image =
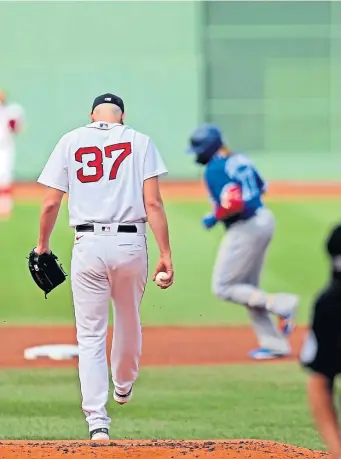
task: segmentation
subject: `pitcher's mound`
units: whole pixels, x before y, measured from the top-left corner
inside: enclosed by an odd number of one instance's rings
[[[265,441],[253,440],[211,441],[135,441],[85,442],[68,441],[50,442],[30,442],[12,441],[0,442],[0,459],[54,459],[70,457],[74,459],[114,459],[118,458],[161,459],[193,458],[204,459],[230,458],[259,459],[292,459],[296,458],[307,459],[328,458],[329,454],[288,445]]]

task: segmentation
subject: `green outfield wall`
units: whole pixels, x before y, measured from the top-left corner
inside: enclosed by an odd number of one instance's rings
[[[161,151],[170,170],[170,179],[198,178],[200,172],[183,153],[189,132],[203,119],[220,123],[234,150],[241,149],[250,154],[264,171],[269,179],[338,179],[340,171],[340,68],[341,38],[339,21],[341,10],[340,2],[314,1],[214,2],[187,1],[161,2],[99,1],[0,2],[0,84],[8,93],[11,99],[23,104],[27,117],[26,130],[18,139],[17,179],[24,180],[35,179],[54,145],[62,133],[86,122],[93,97],[103,92],[112,91],[122,96],[126,102],[128,124],[151,135]]]
[[[267,176],[276,179],[339,179],[341,170],[340,127],[341,89],[341,42],[340,25],[341,11],[340,2],[316,1],[242,1],[238,2],[204,2],[204,43],[206,118],[223,126],[233,147],[250,152]]]

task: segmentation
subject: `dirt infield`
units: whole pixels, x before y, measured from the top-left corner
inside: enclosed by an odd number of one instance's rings
[[[269,183],[268,191],[264,199],[287,199],[291,200],[314,197],[314,199],[337,198],[341,198],[341,183],[336,182],[290,182],[278,181]],[[162,183],[162,192],[165,199],[190,200],[200,200],[208,198],[204,185],[201,181],[177,182],[166,181]],[[18,201],[30,201],[41,198],[46,188],[36,183],[17,183],[14,187],[14,194]]]
[[[144,327],[143,338],[142,366],[170,366],[193,365],[213,365],[237,363],[254,363],[248,359],[248,352],[257,345],[250,327]],[[35,360],[25,360],[23,354],[25,349],[29,347],[52,344],[76,344],[75,331],[73,327],[52,326],[18,327],[9,327],[3,326],[0,332],[0,368],[21,368],[28,367],[40,368],[73,367],[77,364],[77,360],[67,360],[59,361],[42,358]],[[292,339],[293,351],[293,356],[282,360],[290,361],[296,358],[301,345],[305,329],[298,328],[293,335]],[[111,344],[111,339],[108,339],[108,350]]]
[[[173,459],[185,457],[203,459],[231,458],[242,459],[293,459],[298,458],[313,459],[328,457],[326,453],[318,452],[286,445],[258,440],[207,441],[153,441],[126,441],[97,443],[60,441],[56,442],[0,442],[0,459],[54,459],[63,458],[69,454],[75,459],[137,458],[142,459]],[[248,352],[256,343],[250,327],[187,327],[160,328],[145,327],[144,332],[142,366],[206,365],[253,362],[247,359]],[[77,360],[56,361],[45,358],[34,360],[25,360],[23,354],[25,348],[33,346],[51,344],[76,344],[74,327],[38,326],[32,327],[24,326],[22,327],[1,327],[0,342],[0,368],[49,368],[76,367]],[[298,328],[292,338],[293,356],[282,361],[294,360],[302,343],[304,329]],[[108,349],[111,343],[109,338]]]
[[[300,458],[311,459],[329,457],[326,453],[318,452],[292,446],[259,440],[207,441],[126,441],[97,443],[60,441],[56,442],[26,442],[14,441],[0,442],[0,459],[53,459],[64,458],[68,453],[73,459],[98,458],[104,459],[127,458],[152,459],[173,459],[185,457],[203,459],[231,458],[242,459],[291,459]],[[212,365],[245,362],[252,363],[247,358],[248,352],[256,343],[249,327],[187,327],[159,328],[145,327],[144,332],[142,366]],[[75,344],[75,331],[73,327],[38,326],[34,327],[22,326],[24,327],[1,327],[0,342],[0,368],[56,368],[76,366],[78,360],[56,361],[47,359],[25,360],[23,356],[24,349],[31,346],[50,344]],[[294,353],[290,360],[296,358],[305,330],[299,327],[293,335],[292,342]],[[108,339],[108,348],[112,343]]]
[[[328,458],[328,454],[288,445],[265,441],[249,440],[236,440],[232,441],[210,441],[194,442],[151,441],[91,443],[87,442],[0,442],[0,459],[20,459],[24,458],[41,459],[52,459],[65,458],[68,453],[74,459],[83,459],[87,457],[93,459],[114,459],[118,458],[161,459],[193,458],[204,459],[223,459],[227,458],[234,459],[307,459]]]

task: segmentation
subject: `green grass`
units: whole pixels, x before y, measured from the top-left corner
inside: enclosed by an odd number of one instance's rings
[[[136,383],[135,394],[131,404],[121,407],[110,399],[108,410],[112,418],[111,434],[114,439],[222,439],[243,438],[266,439],[322,450],[322,445],[312,425],[306,404],[305,389],[305,375],[296,364],[261,364],[251,366],[234,365],[227,367],[150,368],[142,370],[140,378]],[[0,372],[0,439],[87,439],[87,428],[80,407],[80,396],[76,370],[40,370],[24,371],[12,370]]]
[[[144,368],[136,385],[134,402],[121,408],[110,400],[109,411],[112,417],[112,438],[222,439],[241,438],[269,439],[321,450],[322,445],[314,429],[307,409],[304,383],[305,375],[296,364],[259,364],[251,366],[231,366],[172,368]],[[223,230],[219,227],[207,233],[200,227],[200,218],[208,209],[207,203],[168,203],[167,208],[170,225],[176,275],[175,285],[167,291],[160,291],[153,283],[149,283],[143,303],[142,316],[144,324],[191,325],[234,324],[249,323],[244,308],[219,301],[212,296],[210,289],[212,267]],[[79,381],[75,370],[0,370],[0,439],[87,439],[87,428],[80,407]],[[327,200],[318,204],[309,201],[274,203],[269,204],[276,216],[276,234],[268,254],[261,286],[270,291],[292,291],[301,295],[302,300],[299,319],[302,324],[306,321],[313,296],[322,286],[328,274],[327,261],[323,252],[323,242],[329,229],[339,213],[339,202]],[[39,209],[37,205],[17,204],[12,221],[0,223],[0,235],[2,243],[1,274],[2,278],[0,324],[31,323],[73,323],[73,311],[69,281],[58,288],[46,300],[29,275],[25,258],[37,240]],[[52,240],[52,247],[69,273],[73,234],[67,223],[67,208],[63,207]],[[150,239],[150,267],[152,271],[156,258],[156,244]]]
[[[165,324],[174,325],[184,324],[189,325],[236,324],[249,323],[245,310],[241,307],[220,301],[213,297],[210,290],[212,268],[223,229],[216,228],[208,232],[201,228],[200,219],[208,209],[207,203],[168,203],[167,208],[170,225],[176,275],[174,287],[166,291],[161,291],[152,282],[148,284],[142,307],[142,319],[144,324],[153,325]],[[312,298],[324,283],[327,273],[327,264],[322,249],[326,232],[335,221],[339,212],[339,203],[335,201],[315,202],[303,201],[301,202],[274,202],[269,205],[275,213],[277,226],[276,234],[268,254],[262,281],[263,288],[269,291],[291,291],[301,295],[302,300],[299,316],[300,323],[306,321]],[[36,242],[38,227],[39,205],[17,204],[12,221],[0,223],[0,237],[2,242],[1,265],[2,286],[0,294],[1,304],[0,323],[73,323],[73,312],[70,285],[69,281],[52,292],[47,301],[33,282],[27,270],[25,257]],[[70,272],[70,258],[74,232],[68,227],[66,206],[64,205],[52,239],[52,249],[57,253],[67,272]],[[152,271],[157,252],[154,241],[149,237],[150,255],[150,268]]]

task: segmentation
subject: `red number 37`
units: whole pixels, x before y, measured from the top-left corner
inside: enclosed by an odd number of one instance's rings
[[[75,154],[75,160],[83,165],[84,165],[84,155],[90,155],[94,156],[94,159],[87,161],[86,164],[88,167],[93,169],[93,173],[88,174],[84,174],[83,166],[77,170],[77,177],[80,182],[85,183],[90,183],[99,181],[104,176],[103,159],[103,152],[97,147],[94,146],[90,147],[84,147],[77,150]],[[114,180],[117,176],[118,170],[123,161],[131,154],[131,143],[118,143],[120,144],[109,145],[104,148],[104,154],[106,158],[112,158],[112,153],[116,151],[122,151],[120,153],[113,163],[108,180]]]

